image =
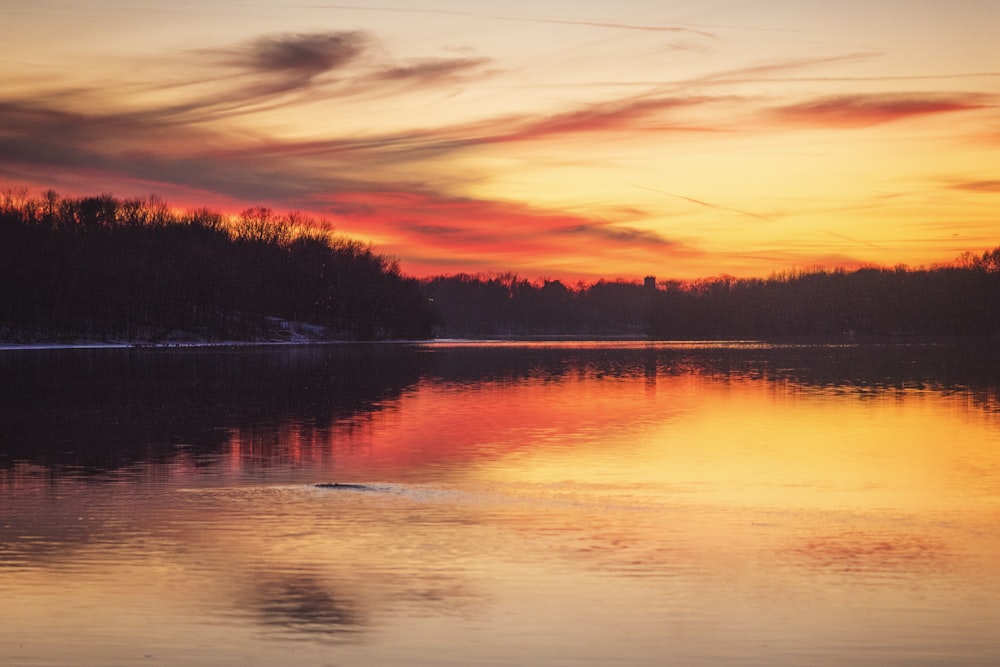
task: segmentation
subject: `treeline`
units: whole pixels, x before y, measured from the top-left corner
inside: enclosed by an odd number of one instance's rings
[[[654,282],[601,281],[588,285],[567,286],[557,280],[530,282],[512,274],[441,276],[423,283],[442,319],[437,335],[452,337],[542,336],[639,337],[663,339],[724,339],[775,338],[795,336],[1000,335],[1000,248],[979,255],[965,253],[952,265],[930,269],[880,268],[804,272],[774,276],[769,279],[741,279],[725,276],[687,282],[672,281]]]
[[[33,341],[64,339],[155,341],[178,337],[252,340],[290,335],[280,328],[287,322],[310,323],[311,335],[342,339],[565,336],[677,339],[762,338],[857,335],[1000,335],[1000,247],[980,254],[964,253],[953,264],[929,269],[887,268],[799,272],[755,280],[723,276],[694,281],[606,281],[568,286],[559,280],[530,281],[511,273],[441,276],[420,281],[401,274],[398,263],[360,242],[332,234],[321,222],[293,213],[281,216],[264,207],[249,208],[232,218],[207,209],[177,212],[157,197],[122,199],[109,195],[68,198],[50,190],[37,198],[11,189],[0,195],[0,340]]]
[[[207,209],[177,212],[157,197],[123,199],[108,195],[68,198],[49,190],[40,197],[29,197],[25,191],[9,190],[0,197],[0,339],[24,341],[62,339],[159,340],[169,336],[252,339],[280,336],[286,321],[306,322],[330,337],[355,339],[427,337],[434,317],[417,281],[401,274],[397,263],[363,243],[333,234],[319,222],[294,213],[282,216],[265,207],[249,208],[233,219]]]

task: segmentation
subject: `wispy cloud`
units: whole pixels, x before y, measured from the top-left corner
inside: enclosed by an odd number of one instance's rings
[[[748,66],[714,72],[703,76],[692,82],[701,83],[739,83],[766,80],[777,74],[802,70],[809,70],[828,65],[841,65],[847,63],[857,63],[880,57],[881,53],[877,51],[854,52],[804,58],[788,58],[764,62]]]
[[[520,141],[547,138],[556,135],[616,131],[629,131],[676,130],[682,127],[680,123],[673,124],[654,121],[663,113],[682,108],[695,106],[709,102],[710,98],[656,96],[650,97],[629,98],[590,105],[582,109],[568,111],[525,123],[521,127],[493,137],[493,142]]]
[[[598,256],[611,253],[638,266],[653,266],[672,256],[699,254],[696,249],[652,231],[635,228],[624,221],[599,219],[561,211],[534,208],[517,202],[451,197],[442,194],[383,190],[340,194],[337,201],[349,200],[353,205],[365,207],[373,212],[363,220],[365,229],[382,239],[379,245],[389,250],[408,249],[411,258],[415,252],[438,260],[447,257],[466,265],[485,262],[519,271],[536,270],[545,263],[560,258],[594,261],[594,276],[601,272]]]
[[[380,70],[373,75],[374,80],[386,81],[428,83],[436,83],[460,81],[471,73],[480,72],[482,68],[493,61],[489,58],[434,58],[412,61]]]
[[[681,248],[682,244],[675,240],[669,239],[651,230],[640,229],[619,225],[610,225],[602,223],[590,223],[577,225],[566,229],[565,233],[612,243],[630,247],[644,247],[650,249],[658,249]]]
[[[886,95],[866,94],[831,96],[777,108],[772,111],[781,120],[828,127],[855,127],[875,125],[914,117],[981,109],[992,106],[991,97],[976,93],[961,94],[902,94]]]
[[[969,181],[961,181],[953,182],[950,187],[954,189],[972,192],[987,193],[995,193],[1000,194],[1000,180],[973,180]]]

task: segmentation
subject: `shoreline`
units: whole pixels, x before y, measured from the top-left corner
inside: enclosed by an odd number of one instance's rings
[[[899,345],[936,345],[973,344],[996,349],[1000,342],[1000,336],[923,336],[915,335],[759,338],[747,339],[717,338],[682,339],[661,339],[628,337],[564,336],[487,337],[464,338],[446,337],[433,337],[425,339],[385,339],[363,340],[324,338],[297,336],[290,339],[230,340],[108,341],[48,341],[28,342],[0,341],[0,352],[60,350],[181,350],[186,349],[371,345],[513,346],[548,344],[561,345],[588,344],[607,345],[644,343],[655,346],[672,346],[743,347],[750,346],[773,347],[828,346],[849,347]]]
[[[0,351],[31,350],[89,349],[170,349],[226,347],[289,346],[312,345],[332,345],[364,342],[345,339],[322,339],[296,338],[288,340],[241,340],[237,339],[221,340],[130,341],[48,341],[28,342],[0,341]]]

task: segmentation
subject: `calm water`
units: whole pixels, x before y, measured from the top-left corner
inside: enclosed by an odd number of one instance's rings
[[[934,345],[579,344],[334,346],[238,349],[5,351],[0,354],[0,659],[2,665],[718,665],[967,665],[1000,664],[1000,363],[993,347]],[[329,482],[366,484],[366,488],[319,489]]]

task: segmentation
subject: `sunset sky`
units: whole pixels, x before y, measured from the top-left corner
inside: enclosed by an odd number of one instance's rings
[[[615,0],[510,0],[500,3],[448,0],[391,0],[343,4],[312,1],[170,0],[0,0],[0,187],[53,188],[63,195],[161,196],[180,209],[207,206],[232,214],[255,204],[313,215],[397,258],[408,275],[512,270],[527,278],[690,278],[723,274],[765,277],[776,271],[865,264],[925,266],[1000,245],[1000,1],[996,0]]]

